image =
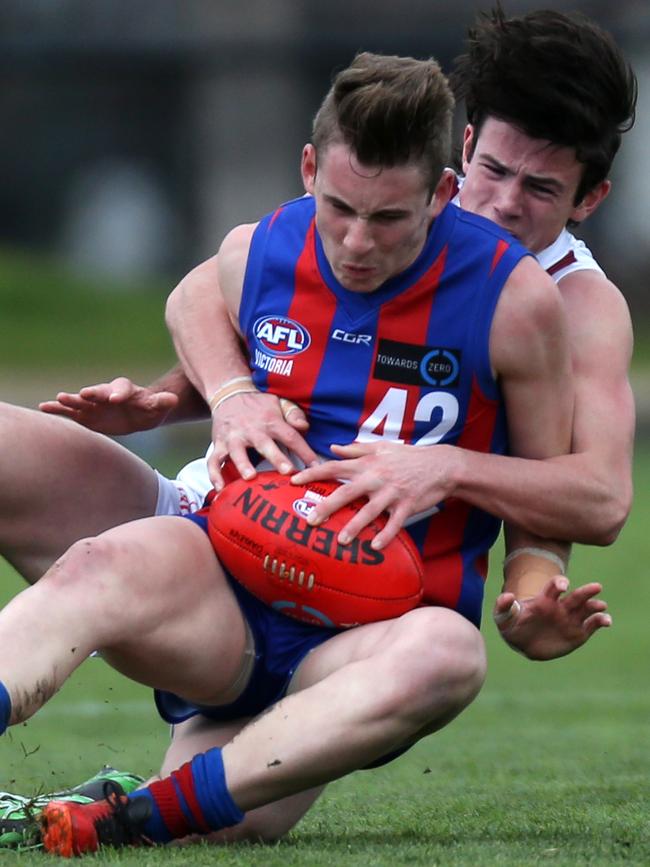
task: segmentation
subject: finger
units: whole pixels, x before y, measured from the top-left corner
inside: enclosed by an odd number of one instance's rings
[[[279,401],[282,414],[286,422],[296,429],[305,430],[310,426],[306,416],[301,408],[295,403],[285,398],[280,398]]]
[[[598,583],[594,582],[580,587],[567,594],[563,601],[567,610],[572,611],[581,607],[589,599],[594,597],[602,591],[602,586]]]
[[[319,459],[317,455],[298,431],[286,424],[285,423],[281,429],[272,431],[272,435],[278,444],[283,445],[301,461],[306,466],[313,466],[319,464]]]
[[[144,390],[126,377],[117,377],[109,383],[95,386],[99,393],[106,394],[109,401],[117,403],[123,402],[132,398],[134,394]]]
[[[86,386],[80,389],[79,394],[84,400],[95,402],[109,402],[113,392],[112,385],[104,383],[101,384]]]
[[[151,401],[151,409],[160,411],[161,410],[165,410],[169,411],[177,406],[179,401],[178,395],[171,392],[158,392],[151,396],[150,403]]]
[[[374,443],[353,442],[345,445],[337,444],[332,444],[331,449],[334,453],[348,459],[362,457],[369,454],[373,454],[377,449],[377,445]]]
[[[317,526],[323,523],[333,514],[348,504],[358,499],[363,494],[351,484],[342,484],[330,494],[318,503],[314,509],[309,514],[307,521],[310,525]]]
[[[595,633],[598,629],[611,627],[613,623],[611,615],[604,613],[596,613],[592,615],[584,622],[583,627],[586,634],[585,640]]]
[[[585,616],[590,615],[594,613],[607,611],[608,605],[604,600],[596,599],[591,599],[586,601],[582,607],[585,614]]]
[[[230,439],[224,453],[221,453],[222,460],[229,457],[241,477],[246,480],[251,480],[257,476],[256,470],[249,458],[246,444],[241,440],[234,440]]]
[[[515,623],[521,614],[522,607],[520,602],[510,593],[500,594],[496,601],[493,612],[493,618],[495,623],[500,629],[509,627]]]
[[[94,408],[94,403],[88,401],[81,397],[79,393],[69,393],[61,392],[57,394],[56,399],[62,406],[65,406],[71,409],[90,409]]]
[[[359,511],[355,514],[351,520],[347,522],[338,534],[338,541],[344,545],[349,544],[358,534],[363,528],[367,526],[383,512],[388,504],[386,496],[376,496],[366,502]]]
[[[224,486],[224,481],[221,471],[221,467],[223,460],[215,446],[215,448],[207,462],[208,473],[212,484],[215,490],[218,492],[222,490]]]
[[[38,404],[39,410],[45,413],[57,415],[75,420],[77,415],[76,411],[69,409],[56,400],[45,401]]]
[[[325,461],[300,471],[291,477],[292,484],[303,485],[316,481],[336,479],[350,477],[346,473],[346,462],[342,461]]]
[[[566,576],[562,575],[556,575],[548,581],[541,591],[541,595],[551,600],[556,601],[564,593],[568,590],[569,582]]]
[[[251,445],[261,457],[265,458],[272,466],[276,470],[282,474],[287,474],[296,468],[283,450],[281,450],[275,441],[269,437],[252,439]]]
[[[396,508],[389,513],[389,517],[384,527],[374,538],[371,543],[371,547],[375,550],[380,550],[386,547],[398,534],[403,527],[408,513],[408,509]]]

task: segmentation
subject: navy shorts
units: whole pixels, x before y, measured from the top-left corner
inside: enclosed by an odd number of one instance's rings
[[[341,630],[303,623],[279,612],[257,599],[229,575],[229,580],[243,614],[249,625],[254,640],[255,660],[249,681],[242,694],[233,702],[225,705],[209,706],[192,704],[171,692],[155,690],[155,700],[158,711],[164,720],[172,724],[178,723],[198,714],[214,719],[226,721],[257,715],[283,697],[286,693],[290,680],[300,663],[311,650],[335,635]],[[185,516],[206,530],[208,521],[203,513]]]

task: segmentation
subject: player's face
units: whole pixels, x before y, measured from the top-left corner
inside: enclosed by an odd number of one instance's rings
[[[422,169],[416,164],[381,169],[360,165],[348,147],[341,144],[332,144],[316,157],[313,145],[307,145],[303,151],[302,172],[305,189],[316,198],[316,223],[327,259],[337,280],[350,291],[366,293],[376,290],[387,280],[403,271],[416,259],[423,247],[431,221],[450,199],[453,178],[445,173],[432,197]]]
[[[577,207],[573,201],[582,176],[583,166],[576,158],[574,148],[555,146],[547,141],[532,138],[510,123],[488,117],[479,131],[478,139],[474,142],[474,129],[470,126],[466,129],[463,153],[463,168],[466,178],[460,194],[462,208],[490,219],[514,235],[533,252],[538,252],[553,243],[569,220],[581,221],[592,212],[609,190],[609,182],[605,181],[594,190],[589,192]]]

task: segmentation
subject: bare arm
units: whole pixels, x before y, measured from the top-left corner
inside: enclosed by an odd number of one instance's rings
[[[539,299],[530,312],[529,334],[519,316],[526,311],[517,302],[517,292],[511,293],[510,281],[498,306],[493,329],[495,367],[502,372],[502,387],[506,401],[512,451],[524,457],[546,456],[551,459],[561,459],[571,440],[573,391],[570,373],[568,341],[564,352],[561,345],[562,319],[566,323],[566,309],[558,294],[547,289],[547,299]],[[536,538],[519,526],[508,524],[506,528],[506,562],[503,591],[496,601],[495,618],[505,641],[531,659],[550,659],[567,654],[584,644],[595,631],[611,624],[605,601],[595,598],[601,589],[599,584],[591,583],[570,592],[568,579],[563,575],[568,557],[568,546]],[[552,310],[558,305],[562,316]],[[561,560],[560,569],[554,560]]]
[[[238,314],[249,245],[255,225],[245,225],[233,230],[224,241],[218,255],[201,264],[183,279],[168,299],[166,317],[178,356],[190,380],[207,403],[232,379],[250,377],[250,371],[238,331]],[[279,446],[284,446],[308,465],[317,458],[300,434],[309,427],[303,412],[293,405],[283,410],[279,400],[275,395],[258,392],[250,384],[242,383],[248,390],[230,397],[213,410],[213,438],[214,450],[209,462],[210,475],[217,489],[223,485],[219,466],[229,456],[242,476],[250,479],[255,473],[247,453],[249,447],[254,448],[281,472],[289,473],[293,467]]]
[[[559,286],[568,323],[575,392],[571,454],[555,456],[542,462],[457,451],[450,456],[449,465],[453,478],[452,493],[509,521],[514,521],[538,534],[589,544],[609,544],[614,541],[629,512],[632,497],[631,464],[634,423],[634,402],[628,378],[628,370],[632,346],[632,329],[626,304],[620,292],[601,275],[590,272],[578,272],[568,276]]]

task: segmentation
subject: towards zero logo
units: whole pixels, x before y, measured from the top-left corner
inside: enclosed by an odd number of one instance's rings
[[[259,319],[255,322],[253,331],[256,342],[263,351],[276,357],[284,357],[296,355],[307,349],[311,342],[311,337],[308,331],[299,323],[286,317],[278,316],[267,316]]]

